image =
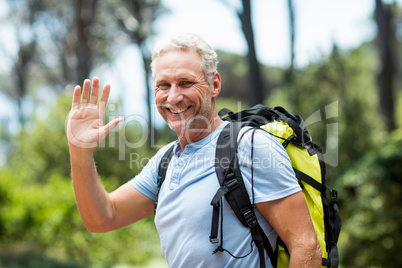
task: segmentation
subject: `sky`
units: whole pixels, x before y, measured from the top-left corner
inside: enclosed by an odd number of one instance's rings
[[[363,41],[373,37],[376,29],[370,18],[372,12],[374,8],[374,0],[294,0],[296,32],[296,65],[303,65],[327,52],[331,49],[333,42],[337,43],[340,47],[349,48],[359,45]],[[205,0],[201,1],[187,0],[163,0],[164,5],[171,8],[172,13],[157,20],[156,29],[160,34],[156,37],[164,37],[177,32],[196,32],[202,35],[213,47],[244,54],[247,50],[245,41],[241,31],[241,25],[235,14],[236,7],[240,0]],[[287,0],[252,0],[252,19],[257,47],[257,55],[262,62],[270,65],[285,66],[289,63],[289,30]],[[230,2],[226,6],[223,2]]]

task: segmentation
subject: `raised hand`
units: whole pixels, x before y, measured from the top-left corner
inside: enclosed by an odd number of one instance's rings
[[[94,77],[92,81],[92,90],[90,90],[91,86],[91,81],[87,78],[83,84],[81,99],[80,100],[81,86],[76,86],[74,90],[71,110],[68,118],[67,127],[67,136],[70,147],[71,146],[88,149],[92,149],[99,145],[99,144],[122,120],[121,118],[117,118],[104,125],[103,120],[103,116],[109,96],[110,90],[110,85],[106,84],[103,89],[102,94],[98,102],[100,84],[98,78]]]

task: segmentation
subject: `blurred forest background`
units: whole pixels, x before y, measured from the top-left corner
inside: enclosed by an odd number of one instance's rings
[[[152,217],[120,230],[104,234],[93,234],[86,231],[79,217],[71,184],[68,149],[65,134],[65,120],[70,107],[73,86],[90,77],[105,66],[114,66],[116,52],[128,46],[134,47],[143,61],[129,64],[130,68],[143,72],[145,100],[120,98],[115,99],[107,111],[106,120],[124,114],[126,121],[108,137],[95,152],[98,171],[107,190],[111,191],[131,178],[162,145],[176,138],[153,114],[153,91],[149,68],[151,44],[156,33],[153,26],[156,19],[170,10],[159,0],[79,0],[67,1],[45,0],[8,0],[1,3],[2,15],[0,23],[10,28],[12,40],[2,36],[0,47],[3,68],[0,73],[0,89],[1,111],[15,110],[19,112],[11,116],[1,117],[0,134],[0,267],[147,267],[151,261],[156,268],[164,265],[154,263],[162,258]],[[231,1],[221,1],[222,5],[233,11],[233,16],[237,18],[248,48],[248,53],[241,55],[218,50],[223,87],[218,106],[239,110],[261,102],[269,106],[284,106],[290,111],[303,116],[316,143],[320,144],[327,156],[327,183],[339,191],[339,204],[343,218],[343,227],[339,243],[341,267],[402,267],[402,209],[402,129],[401,68],[402,44],[402,8],[395,2],[376,0],[370,19],[376,26],[376,36],[351,49],[342,49],[334,42],[331,52],[301,67],[294,65],[296,35],[294,2],[287,0],[289,24],[289,63],[287,67],[268,66],[260,62],[256,53],[250,0],[241,0],[237,6],[231,6]],[[135,100],[145,104],[144,122],[124,113],[123,106],[136,106]],[[7,46],[11,43],[16,47],[16,53],[11,53]]]

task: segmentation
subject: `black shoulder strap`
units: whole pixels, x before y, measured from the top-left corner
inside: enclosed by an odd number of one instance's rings
[[[292,114],[288,112],[288,111],[281,107],[272,108],[279,117],[279,119],[285,122],[292,128],[296,135],[301,146],[303,146],[308,151],[310,155],[313,155],[317,153],[317,147],[312,141],[312,139],[306,128],[304,121],[301,116]]]
[[[213,209],[210,240],[213,243],[221,243],[215,252],[224,250],[222,246],[223,243],[221,234],[221,242],[218,238],[219,219],[221,204],[221,198],[224,196],[241,223],[245,226],[250,228],[252,238],[258,249],[260,258],[260,267],[265,267],[265,260],[264,247],[270,257],[272,263],[277,261],[268,239],[258,223],[257,219],[254,212],[254,207],[251,203],[240,171],[237,155],[237,139],[242,126],[242,122],[232,122],[224,127],[217,141],[215,169],[221,187],[218,190],[211,202]]]
[[[237,145],[237,138],[241,128],[242,128],[242,124],[239,122],[233,122],[226,125],[222,130],[218,138],[216,147],[215,158],[215,168],[219,183],[222,186],[225,177],[225,173],[230,166],[230,164],[233,160],[235,156]]]
[[[157,191],[157,199],[155,202],[155,212],[158,202],[158,197],[160,190],[161,187],[165,179],[168,166],[173,155],[173,151],[175,144],[173,144],[163,155],[159,164],[158,171]]]

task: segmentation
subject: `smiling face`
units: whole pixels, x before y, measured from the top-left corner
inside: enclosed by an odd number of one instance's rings
[[[210,85],[208,84],[201,68],[201,60],[199,54],[194,51],[171,51],[159,56],[156,63],[155,74],[155,81],[156,85],[155,92],[155,98],[158,110],[169,126],[179,137],[185,133],[191,138],[195,139],[205,137],[214,130],[220,123],[215,110],[215,97],[219,94],[220,88],[220,77],[217,72],[214,76]]]

